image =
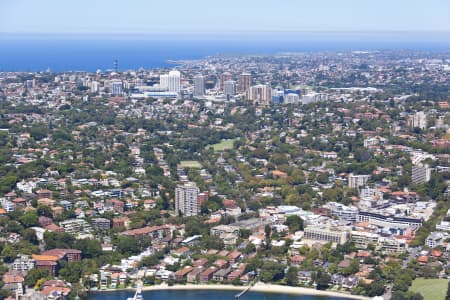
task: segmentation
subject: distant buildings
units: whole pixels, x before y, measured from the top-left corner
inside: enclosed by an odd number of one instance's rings
[[[170,71],[168,75],[168,91],[170,92],[174,92],[179,93],[181,90],[181,76],[180,72],[175,70],[176,71]]]
[[[236,93],[236,82],[232,80],[228,80],[224,82],[224,94],[229,97],[230,96],[234,96]]]
[[[113,96],[121,96],[123,92],[123,86],[122,81],[113,81],[111,84],[111,92]]]
[[[199,214],[198,196],[199,190],[195,183],[191,182],[186,182],[186,183],[178,185],[175,190],[175,210],[179,215],[180,213],[184,216],[193,216]]]
[[[196,74],[198,75],[194,76],[194,86],[193,95],[196,96],[203,96],[205,93],[205,83],[204,76],[200,74]]]
[[[243,93],[247,92],[247,91],[250,87],[252,84],[252,78],[251,74],[247,73],[243,73],[239,76],[238,87],[238,92],[242,94]]]
[[[228,72],[223,72],[225,73],[221,74],[220,79],[220,90],[223,91],[224,91],[225,87],[225,82],[231,80],[232,80],[232,74]]]
[[[272,99],[272,89],[267,85],[257,85],[250,87],[250,88],[246,93],[246,98],[251,101],[255,104],[264,105],[269,105]]]
[[[160,77],[160,88],[163,89],[167,90],[169,87],[169,75],[167,74],[161,74]]]

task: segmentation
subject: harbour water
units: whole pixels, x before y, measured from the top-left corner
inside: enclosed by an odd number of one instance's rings
[[[233,300],[236,293],[236,291],[197,290],[160,290],[158,291],[147,291],[142,293],[144,300],[197,300],[201,299],[208,300],[212,299],[217,300]],[[250,291],[240,298],[242,300],[345,300],[347,298],[323,296],[301,295],[266,293],[254,292]],[[109,292],[93,293],[87,298],[91,300],[124,300],[134,296],[134,291],[118,291],[116,292]]]

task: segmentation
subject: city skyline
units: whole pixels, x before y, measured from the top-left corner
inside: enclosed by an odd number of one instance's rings
[[[27,0],[15,1],[6,0],[0,3],[0,33],[30,33],[37,34],[48,33],[71,34],[153,34],[202,33],[273,32],[291,32],[324,31],[328,32],[343,31],[373,31],[442,32],[450,32],[450,19],[446,17],[450,7],[450,2],[438,0],[428,1],[425,6],[422,1],[407,1],[403,0],[392,2],[385,0],[370,3],[350,0],[336,2],[327,0],[315,1],[314,3],[293,1],[286,1],[281,5],[272,1],[252,1],[239,2],[235,0],[211,4],[204,0],[193,2],[173,1],[169,3],[150,3],[140,0],[124,3],[101,0],[90,2],[84,0],[63,2],[50,0],[36,2]]]

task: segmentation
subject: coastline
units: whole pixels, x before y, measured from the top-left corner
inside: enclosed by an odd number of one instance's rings
[[[278,294],[306,295],[317,296],[325,296],[338,297],[350,299],[358,299],[365,300],[369,299],[368,297],[355,295],[333,291],[325,291],[302,287],[297,287],[272,284],[267,284],[259,282],[250,288],[249,292],[275,293]],[[242,291],[248,286],[239,286],[219,284],[194,284],[176,285],[170,286],[166,284],[160,284],[158,285],[141,287],[143,292],[148,291],[173,290],[211,290],[234,291]],[[110,289],[93,291],[93,293],[113,292],[120,291],[134,291],[134,288],[123,288],[119,289]]]

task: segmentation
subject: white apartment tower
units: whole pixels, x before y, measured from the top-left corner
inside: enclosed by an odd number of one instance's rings
[[[414,114],[412,118],[411,126],[414,128],[416,127],[422,129],[422,130],[426,129],[427,125],[427,117],[425,113],[426,112],[420,111]]]
[[[168,75],[168,91],[170,92],[174,92],[179,93],[181,90],[181,76],[180,72],[175,70],[176,71],[170,71]]]
[[[195,183],[191,182],[185,182],[187,183],[177,185],[175,192],[175,210],[179,215],[180,213],[184,216],[193,216],[198,214],[200,209],[198,205],[198,196],[199,190]]]
[[[168,89],[169,87],[169,75],[167,74],[161,74],[160,77],[160,87],[163,89]]]
[[[413,183],[418,184],[424,183],[429,181],[431,178],[431,168],[426,164],[419,164],[417,165],[413,165],[412,170],[412,179]]]

